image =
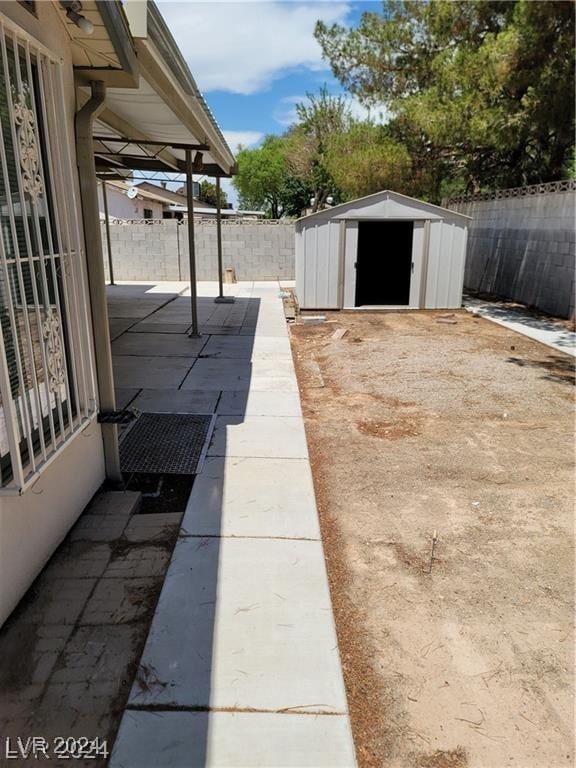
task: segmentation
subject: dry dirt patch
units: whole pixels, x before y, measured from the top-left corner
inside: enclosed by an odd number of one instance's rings
[[[330,314],[337,324],[292,327],[293,352],[298,373],[353,727],[360,765],[411,768],[551,768],[573,765],[572,607],[573,585],[573,371],[571,359],[492,323],[458,311],[455,324],[439,324],[435,312],[378,313]],[[330,338],[337,326],[349,330],[342,340]],[[438,537],[429,574],[434,531]]]

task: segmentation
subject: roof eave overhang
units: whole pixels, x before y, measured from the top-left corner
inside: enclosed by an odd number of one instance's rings
[[[142,75],[153,89],[161,96],[174,113],[191,132],[201,141],[210,146],[210,153],[215,161],[213,170],[217,173],[211,175],[231,176],[234,172],[235,166],[235,159],[223,139],[221,139],[205,113],[205,106],[194,96],[185,93],[179,83],[166,66],[150,41],[145,39],[137,39],[136,46]]]
[[[88,67],[78,66],[74,67],[75,78],[78,85],[86,85],[95,80],[102,80],[107,87],[113,87],[134,88],[138,86],[139,78],[139,69],[135,46],[121,2],[117,0],[96,0],[96,6],[120,64],[118,68],[110,66],[104,67]]]

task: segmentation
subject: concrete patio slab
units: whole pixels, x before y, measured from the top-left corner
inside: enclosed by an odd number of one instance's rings
[[[191,389],[213,391],[246,391],[250,389],[261,391],[286,392],[298,392],[297,382],[293,369],[291,360],[278,360],[276,365],[274,360],[269,361],[263,358],[259,358],[251,362],[239,359],[215,358],[199,358],[182,384],[182,389]]]
[[[202,472],[196,479],[182,522],[181,535],[263,537],[320,539],[320,533],[315,503],[311,471],[308,460],[229,458],[207,458]]]
[[[108,314],[110,318],[134,318],[134,321],[139,318],[143,318],[161,307],[164,302],[162,299],[156,300],[143,298],[133,299],[121,298],[123,299],[111,299],[108,303]]]
[[[218,404],[217,411],[218,415],[249,416],[275,416],[302,417],[299,392],[255,391],[251,390],[247,392],[223,392]]]
[[[117,625],[144,619],[154,609],[149,598],[154,590],[159,591],[162,578],[148,574],[143,577],[132,577],[127,579],[122,575],[103,578],[97,583],[79,619],[79,625],[100,625],[104,624]]]
[[[145,412],[174,413],[209,414],[214,412],[218,401],[219,393],[193,390],[172,390],[142,389],[132,404],[135,408]]]
[[[116,408],[120,410],[126,408],[134,399],[140,391],[140,388],[115,388],[116,402]]]
[[[240,331],[240,335],[254,335],[256,332],[260,338],[273,337],[281,337],[285,329],[285,325],[278,323],[272,324],[260,324],[253,328],[244,326]]]
[[[174,528],[179,527],[182,516],[178,511],[174,513],[142,514],[132,516],[124,531],[124,536],[126,540],[133,543],[144,542],[148,544],[156,544],[166,540],[166,536],[171,533]]]
[[[208,342],[208,336],[198,339],[189,337],[185,334],[148,333],[144,335],[132,333],[126,333],[112,343],[112,355],[151,356],[160,356],[164,357],[177,356],[193,358],[199,355]]]
[[[204,335],[209,335],[213,336],[217,335],[234,336],[238,336],[240,332],[240,327],[236,327],[216,325],[210,325],[200,322],[200,332]]]
[[[141,668],[154,670],[153,680],[144,680],[138,675],[130,694],[129,705],[167,705],[171,706],[278,710],[290,708],[303,712],[345,713],[347,705],[342,679],[321,542],[309,541],[185,537],[177,541],[142,659]]]
[[[89,514],[82,515],[70,532],[69,536],[71,541],[108,542],[118,539],[122,534],[128,522],[129,516],[125,515],[113,515]]]
[[[252,370],[251,364],[243,361],[220,359],[199,359],[182,384],[182,389],[190,389],[212,391],[247,390],[250,385]]]
[[[191,360],[178,357],[142,357],[114,355],[113,360],[114,373],[116,385],[120,388],[130,388],[177,389],[187,374],[192,364]]]
[[[180,334],[187,333],[190,327],[190,321],[176,322],[172,323],[161,320],[156,322],[148,318],[132,326],[129,331],[131,333],[150,333],[173,334]]]
[[[110,491],[98,493],[92,500],[86,509],[83,515],[103,515],[109,518],[114,517],[128,517],[138,512],[141,502],[141,492],[123,490],[125,491]]]
[[[340,716],[321,717],[295,714],[286,717],[276,713],[174,712],[152,712],[133,711],[126,713],[110,763],[110,768],[179,768],[185,766],[192,768],[251,768],[255,766],[281,768],[353,768],[355,761],[347,717]]]
[[[264,416],[244,417],[218,416],[211,443],[208,450],[208,456],[219,456],[297,459],[309,459],[302,417],[270,417]]]
[[[85,603],[92,591],[97,580],[93,578],[53,578],[47,573],[40,577],[43,588],[43,602],[36,601],[22,607],[23,623],[28,624],[59,625],[75,625],[84,607]]]
[[[251,361],[252,367],[253,375],[264,378],[286,378],[295,379],[295,374],[292,359],[291,357],[280,357],[265,355],[258,355]]]
[[[252,377],[252,387],[253,391],[262,391],[282,393],[296,393],[298,389],[296,377],[292,375],[288,376],[268,376],[259,373],[255,373]]]
[[[109,321],[110,337],[112,341],[118,337],[122,334],[135,323],[135,319],[110,318]]]
[[[244,359],[250,360],[252,356],[254,347],[254,340],[249,337],[242,337],[238,338],[223,336],[215,336],[210,338],[203,350],[202,357]]]

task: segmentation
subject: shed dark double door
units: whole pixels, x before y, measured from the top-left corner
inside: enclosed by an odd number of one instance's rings
[[[360,221],[359,225],[356,267],[356,283],[355,306],[379,305],[400,306],[409,304],[412,266],[413,221]]]

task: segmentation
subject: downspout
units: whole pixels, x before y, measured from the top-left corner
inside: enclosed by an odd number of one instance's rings
[[[80,189],[91,312],[99,398],[99,408],[101,412],[115,412],[116,406],[106,294],[106,288],[97,191],[97,181],[93,149],[93,122],[104,109],[106,90],[103,81],[92,81],[91,86],[91,97],[76,115],[76,151]],[[101,423],[103,442],[106,478],[115,485],[123,485],[119,456],[117,426],[109,423]]]

